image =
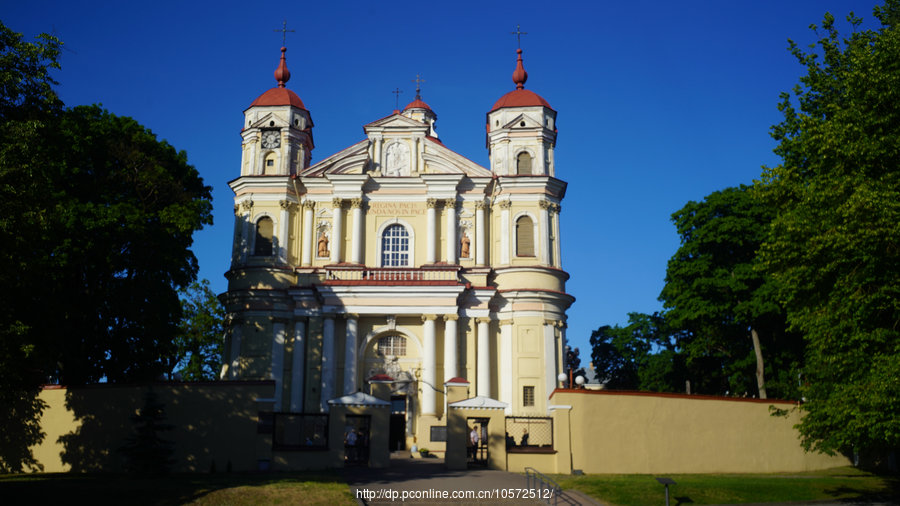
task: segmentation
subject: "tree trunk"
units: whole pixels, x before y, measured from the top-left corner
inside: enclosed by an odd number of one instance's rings
[[[755,328],[751,328],[751,336],[754,350],[756,357],[756,376],[760,399],[765,399],[767,398],[765,386],[764,371],[764,363],[758,334]]]

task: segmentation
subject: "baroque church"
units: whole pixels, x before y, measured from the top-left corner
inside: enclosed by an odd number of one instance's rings
[[[314,119],[298,95],[286,87],[290,77],[283,46],[273,88],[256,98],[244,112],[240,174],[229,183],[235,194],[235,229],[228,291],[221,296],[228,312],[223,379],[275,381],[272,413],[316,414],[329,412],[331,400],[365,395],[372,380],[390,385],[390,449],[408,448],[446,424],[448,384],[466,384],[472,405],[501,407],[508,415],[545,416],[563,364],[567,309],[575,299],[564,291],[568,274],[561,269],[559,213],[567,184],[555,177],[556,111],[539,95],[527,89],[521,48],[512,77],[516,88],[499,98],[485,116],[489,166],[483,167],[444,146],[435,130],[437,115],[419,94],[404,108],[364,126],[366,138],[312,165]]]

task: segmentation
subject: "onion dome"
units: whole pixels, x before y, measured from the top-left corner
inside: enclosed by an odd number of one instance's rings
[[[285,55],[286,47],[282,47],[280,62],[274,73],[274,76],[277,82],[277,87],[268,90],[251,103],[250,107],[261,106],[291,106],[306,110],[304,104],[297,94],[285,87],[285,84],[289,81],[291,74],[287,67]]]
[[[495,103],[490,112],[507,107],[523,107],[540,106],[552,109],[547,101],[532,91],[524,89],[524,85],[527,80],[528,75],[524,68],[521,49],[517,49],[517,64],[512,76],[513,81],[516,85],[516,89],[504,95]]]

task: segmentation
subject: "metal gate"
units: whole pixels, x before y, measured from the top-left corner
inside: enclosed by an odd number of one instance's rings
[[[344,460],[346,466],[368,466],[369,458],[370,428],[371,419],[369,415],[347,415],[344,433]]]
[[[490,418],[467,418],[467,442],[468,458],[467,462],[469,467],[487,467],[489,459],[489,433],[488,426]]]

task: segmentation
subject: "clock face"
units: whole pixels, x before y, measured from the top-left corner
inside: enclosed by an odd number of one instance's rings
[[[280,136],[279,132],[275,131],[268,131],[263,133],[262,138],[262,146],[265,148],[278,148],[280,145]]]

